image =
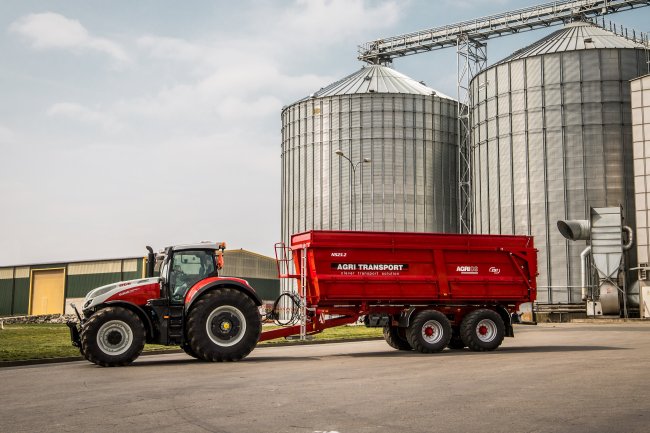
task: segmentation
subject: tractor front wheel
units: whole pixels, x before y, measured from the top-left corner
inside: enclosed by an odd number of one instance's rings
[[[104,308],[96,312],[84,323],[81,333],[81,345],[82,351],[87,360],[101,366],[109,367],[126,365],[132,363],[141,353],[145,344],[145,331],[143,323],[135,313],[125,308],[116,306]]]

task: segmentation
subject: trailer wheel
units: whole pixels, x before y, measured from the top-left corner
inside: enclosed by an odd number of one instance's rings
[[[466,346],[462,339],[460,335],[459,327],[455,326],[453,327],[452,328],[452,336],[450,340],[448,345],[449,349],[458,350],[464,349]]]
[[[261,332],[261,320],[258,308],[250,297],[236,290],[225,288],[210,292],[197,301],[190,311],[188,317],[188,337],[191,350],[196,354],[199,359],[216,362],[240,360],[249,354],[257,343]]]
[[[395,349],[400,350],[408,351],[413,349],[407,340],[406,335],[405,328],[401,328],[396,326],[386,325],[383,328],[383,335],[388,345]]]
[[[494,311],[487,309],[479,309],[468,314],[462,321],[460,331],[463,342],[473,351],[492,351],[499,347],[502,342],[505,335],[505,326],[503,321],[499,314]]]
[[[81,344],[83,353],[87,360],[101,366],[109,367],[126,365],[132,363],[141,353],[145,344],[145,331],[143,323],[135,313],[128,309],[116,306],[102,309],[93,314],[83,326],[81,333]]]
[[[445,315],[438,311],[434,310],[425,310],[418,313],[412,321],[407,329],[406,335],[409,343],[414,349],[422,353],[433,353],[442,351],[449,343],[451,336],[451,324]]]

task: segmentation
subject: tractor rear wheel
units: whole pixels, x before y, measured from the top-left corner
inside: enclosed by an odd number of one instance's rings
[[[409,343],[406,338],[405,328],[401,328],[396,326],[386,325],[383,328],[383,334],[384,338],[388,345],[395,349],[400,350],[405,350],[405,351],[413,349]]]
[[[250,297],[243,293],[234,289],[224,288],[207,293],[191,308],[188,315],[187,334],[191,350],[196,354],[199,359],[216,362],[240,360],[249,354],[257,343],[261,332],[261,318],[258,308]]]
[[[87,360],[101,366],[109,367],[126,365],[132,363],[141,353],[145,344],[145,330],[142,321],[135,313],[128,309],[116,306],[102,309],[96,312],[84,323],[81,333],[81,341],[82,351]]]
[[[182,345],[181,344],[181,349],[188,355],[194,358],[200,359],[199,358],[199,356],[192,350],[191,346],[187,343],[186,343]]]
[[[419,312],[411,322],[406,333],[407,339],[410,345],[416,350],[422,353],[433,353],[442,351],[449,343],[452,334],[450,322],[444,314],[435,310],[424,310]]]
[[[487,309],[479,309],[468,314],[461,323],[460,332],[463,341],[472,351],[492,351],[499,347],[503,340],[505,335],[505,328],[504,321],[497,312]]]

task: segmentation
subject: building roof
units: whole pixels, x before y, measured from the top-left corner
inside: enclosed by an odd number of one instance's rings
[[[30,263],[26,263],[14,265],[0,265],[0,269],[6,269],[32,267],[40,267],[53,265],[62,266],[69,264],[98,263],[99,262],[110,262],[122,260],[139,260],[146,259],[145,254],[138,256],[130,256],[114,258],[87,259],[73,260],[65,260],[45,262]],[[202,243],[174,246],[174,251],[196,249],[217,249],[220,244],[202,242]],[[275,262],[275,258],[242,249],[238,249],[230,250],[226,249],[223,255],[243,254],[262,259],[266,259]]]
[[[238,249],[233,249],[229,250],[227,249],[223,252],[224,256],[231,255],[244,255],[256,258],[270,260],[274,262],[275,262],[275,258],[265,255],[246,250],[242,248]]]
[[[342,95],[377,93],[399,94],[434,95],[443,98],[448,99],[452,98],[437,91],[389,67],[380,65],[368,65],[363,67],[359,70],[329,85],[296,102],[300,102],[313,98],[328,97]]]
[[[534,43],[523,48],[497,63],[500,64],[529,57],[547,54],[570,51],[594,49],[644,49],[643,45],[626,38],[618,35],[595,24],[586,22],[574,22]]]

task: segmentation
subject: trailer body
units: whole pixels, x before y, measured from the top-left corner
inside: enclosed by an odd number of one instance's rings
[[[307,255],[307,304],[328,307],[344,304],[362,305],[405,304],[412,305],[421,304],[488,303],[514,305],[534,301],[536,296],[536,253],[532,237],[522,236],[437,234],[431,233],[350,232],[330,231],[311,231],[294,235],[290,241],[297,275],[301,273],[301,254],[305,251]]]
[[[313,230],[291,236],[290,256],[280,254],[278,260],[280,277],[297,279],[297,287],[305,312],[301,333],[317,333],[326,328],[352,322],[363,316],[366,326],[383,327],[386,340],[393,347],[404,350],[415,349],[422,352],[437,352],[446,347],[458,348],[465,347],[478,351],[493,350],[500,345],[504,336],[514,336],[512,319],[521,304],[536,301],[537,254],[532,237],[528,236],[385,232],[331,231]],[[262,332],[260,341],[296,334],[299,326]]]

